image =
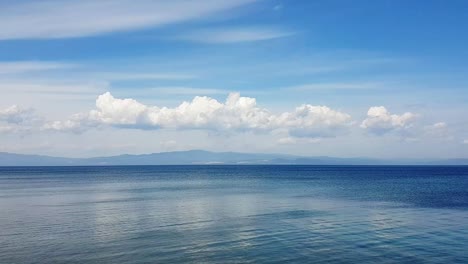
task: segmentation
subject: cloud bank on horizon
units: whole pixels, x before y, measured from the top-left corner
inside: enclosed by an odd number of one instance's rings
[[[304,104],[297,107],[293,111],[274,114],[270,110],[258,107],[255,98],[247,97],[241,97],[239,93],[230,93],[224,103],[206,96],[195,96],[191,102],[185,101],[173,108],[145,105],[134,99],[128,98],[123,99],[115,98],[109,91],[96,98],[96,109],[85,112],[75,114],[65,121],[45,121],[36,128],[38,131],[43,130],[62,132],[82,133],[87,130],[107,126],[121,128],[147,130],[164,129],[191,130],[195,129],[212,130],[220,132],[247,131],[262,133],[278,130],[287,132],[289,137],[322,138],[335,137],[345,133],[349,128],[356,127],[356,121],[347,113],[332,109],[326,106],[316,106],[308,104]],[[369,108],[366,119],[362,121],[359,127],[377,135],[381,135],[393,131],[410,130],[414,125],[418,115],[410,112],[406,112],[400,115],[390,114],[384,106],[374,106]],[[10,125],[16,125],[17,131],[24,130],[23,124],[28,125],[27,129],[31,131],[30,122],[34,114],[32,109],[24,109],[14,105],[0,111],[0,120]],[[446,123],[440,122],[430,126],[435,129],[442,129],[446,127]]]
[[[454,2],[426,1],[424,6],[399,0],[388,3],[361,0],[350,2],[320,1],[234,0],[219,1],[211,0],[136,1],[124,0],[95,1],[24,0],[20,1],[0,1],[0,151],[68,156],[86,156],[196,149],[340,156],[399,157],[467,157],[468,76],[466,69],[468,36],[464,33],[468,18],[465,13],[468,3]],[[422,9],[418,20],[404,10]]]
[[[190,102],[183,102],[179,106],[172,108],[145,105],[133,99],[121,99],[115,98],[108,92],[99,96],[96,101],[96,109],[88,112],[74,115],[71,119],[64,121],[57,121],[45,124],[44,128],[59,131],[65,131],[80,132],[86,129],[103,125],[137,129],[200,129],[222,131],[243,131],[266,132],[276,130],[287,130],[291,134],[301,137],[333,137],[337,133],[351,125],[351,115],[334,110],[326,106],[315,106],[307,104],[303,104],[291,112],[286,112],[275,115],[268,110],[257,107],[256,98],[241,97],[239,93],[230,93],[225,102],[219,102],[215,99],[205,96],[197,96]]]

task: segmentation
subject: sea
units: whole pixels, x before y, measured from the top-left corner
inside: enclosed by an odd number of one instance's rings
[[[455,166],[263,166],[194,165],[186,166],[4,167],[0,168],[0,264],[26,263],[413,263],[468,263],[468,167]]]

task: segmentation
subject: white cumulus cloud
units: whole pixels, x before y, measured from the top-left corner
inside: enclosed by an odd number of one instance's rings
[[[72,116],[71,115],[70,119],[63,121],[54,121],[46,123],[41,127],[41,130],[48,131],[64,131],[76,133],[81,133],[85,131],[90,127],[94,127],[99,126],[99,124],[90,120],[87,114],[76,114]]]
[[[5,109],[0,110],[0,133],[10,133],[30,131],[36,127],[42,125],[42,119],[36,116],[33,109],[27,108],[23,108],[16,105],[13,105]]]
[[[246,131],[267,132],[275,130],[286,130],[293,137],[331,137],[341,133],[352,124],[351,116],[345,113],[337,111],[325,106],[302,105],[291,112],[285,112],[277,115],[272,113],[267,109],[258,107],[255,98],[241,97],[239,93],[230,93],[224,103],[212,98],[204,96],[197,96],[190,102],[183,102],[179,106],[172,108],[145,105],[133,99],[123,99],[115,98],[108,92],[99,96],[96,101],[96,109],[84,114],[76,115],[66,121],[58,121],[47,124],[44,128],[61,131],[80,131],[89,127],[105,125],[109,126],[142,129],[201,129],[223,131]]]
[[[351,125],[351,116],[348,114],[334,110],[326,106],[316,106],[305,104],[296,108],[294,112],[281,114],[276,120],[278,127],[287,127],[291,136],[298,137],[332,137],[343,132],[347,127]]]
[[[12,124],[16,124],[25,123],[32,120],[33,118],[33,111],[32,109],[28,109],[22,108],[16,105],[13,105],[3,110],[0,110],[0,121],[4,121],[4,122]]]
[[[409,128],[413,125],[417,115],[409,112],[407,112],[401,115],[391,114],[385,107],[381,106],[372,107],[368,110],[367,117],[361,124],[361,128],[367,129],[371,133],[382,135],[391,131],[397,130],[401,131]]]
[[[424,129],[425,134],[433,138],[439,138],[452,139],[453,137],[449,135],[449,130],[448,125],[444,122],[438,122],[431,125],[425,126]]]

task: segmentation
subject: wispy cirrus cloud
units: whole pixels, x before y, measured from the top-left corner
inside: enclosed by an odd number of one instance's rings
[[[171,73],[143,73],[121,72],[105,72],[96,74],[95,73],[96,77],[105,79],[113,81],[128,80],[184,80],[195,79],[199,77],[193,74]]]
[[[148,92],[154,92],[159,94],[180,95],[205,95],[224,94],[228,94],[227,90],[218,89],[204,88],[187,87],[179,86],[174,86],[170,87],[157,87],[146,89],[144,89]]]
[[[0,75],[15,74],[34,72],[46,71],[63,69],[70,68],[78,66],[76,65],[67,63],[48,61],[11,61],[7,62],[3,61],[5,62],[0,62]]]
[[[272,27],[263,27],[239,27],[223,28],[201,29],[188,32],[175,37],[176,39],[199,43],[214,44],[223,44],[245,42],[263,41],[287,37],[295,34],[295,32]]]
[[[16,93],[33,94],[90,94],[101,93],[105,90],[109,88],[109,84],[107,82],[91,81],[73,81],[51,80],[21,80],[16,79],[12,80],[0,80],[0,92],[5,93],[12,94]]]
[[[328,83],[312,83],[294,86],[283,88],[284,90],[295,91],[299,92],[300,91],[306,91],[327,90],[351,90],[372,89],[385,87],[385,83],[375,82],[348,82],[350,83],[344,82],[332,82]]]
[[[93,36],[108,33],[155,27],[192,20],[202,19],[255,1],[256,0],[177,0],[165,1],[143,0],[136,1],[128,0],[103,1],[87,0],[72,0],[68,1],[56,0],[47,0],[45,1],[16,1],[0,4],[0,40],[15,39],[39,39]]]

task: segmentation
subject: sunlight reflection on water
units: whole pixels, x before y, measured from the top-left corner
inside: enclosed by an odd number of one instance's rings
[[[248,166],[234,169],[228,166],[206,167],[152,167],[68,168],[74,172],[69,174],[63,169],[56,171],[52,168],[0,168],[0,263],[136,263],[155,262],[178,263],[182,262],[209,263],[281,263],[286,261],[300,263],[355,263],[399,263],[403,262],[432,263],[468,262],[468,193],[468,168],[411,168],[363,167],[350,169],[345,167],[288,167]],[[406,177],[400,177],[402,169]]]

